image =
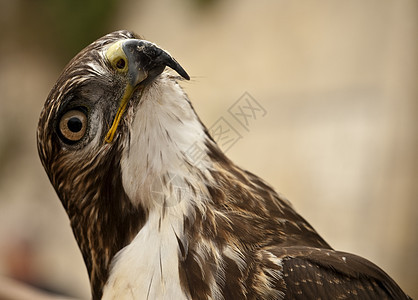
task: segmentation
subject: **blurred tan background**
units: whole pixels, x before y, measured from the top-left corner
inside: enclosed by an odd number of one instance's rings
[[[8,275],[48,290],[83,299],[89,299],[88,281],[81,255],[73,238],[67,217],[44,172],[37,155],[35,134],[39,113],[50,89],[68,60],[89,43],[108,32],[120,29],[130,29],[168,50],[191,75],[192,80],[183,84],[203,121],[209,127],[223,116],[243,137],[228,151],[228,155],[239,165],[261,176],[292,201],[295,207],[334,248],[358,254],[376,263],[392,276],[409,295],[418,299],[418,89],[418,2],[413,0],[300,1],[282,0],[220,0],[104,1],[0,0],[0,275]],[[247,91],[268,113],[252,122],[247,131],[228,114],[228,109]]]

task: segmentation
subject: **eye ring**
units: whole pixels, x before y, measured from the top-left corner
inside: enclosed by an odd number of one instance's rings
[[[59,129],[60,133],[66,142],[72,143],[77,142],[83,138],[87,130],[87,116],[82,110],[73,109],[63,114],[59,122]]]

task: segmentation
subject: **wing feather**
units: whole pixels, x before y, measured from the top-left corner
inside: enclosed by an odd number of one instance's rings
[[[381,269],[369,261],[361,257],[348,253],[326,249],[306,247],[279,247],[268,250],[273,254],[277,256],[281,261],[282,272],[285,284],[285,299],[398,299],[409,299],[395,282]]]

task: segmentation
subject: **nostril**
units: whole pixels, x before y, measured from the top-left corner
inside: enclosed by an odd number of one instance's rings
[[[126,64],[125,60],[122,58],[120,58],[116,63],[116,67],[119,69],[124,69],[124,68]]]

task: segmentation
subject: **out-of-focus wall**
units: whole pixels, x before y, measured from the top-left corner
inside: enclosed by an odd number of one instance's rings
[[[418,203],[417,79],[418,71],[418,3],[413,0],[309,1],[227,0],[223,1],[164,0],[112,2],[106,12],[106,21],[94,31],[97,38],[103,32],[124,28],[133,30],[170,51],[191,75],[192,80],[183,84],[202,120],[209,128],[223,116],[243,137],[226,152],[237,164],[261,176],[292,201],[295,207],[334,248],[359,254],[378,264],[396,280],[406,292],[417,299],[418,258]],[[65,213],[48,181],[37,156],[35,134],[39,112],[48,93],[64,64],[75,53],[55,54],[66,51],[59,47],[70,38],[77,42],[77,35],[68,34],[62,39],[56,36],[71,30],[71,22],[77,23],[79,6],[67,6],[74,17],[65,19],[67,26],[56,27],[50,36],[35,24],[36,20],[54,16],[54,11],[37,8],[22,14],[28,1],[3,1],[1,5],[3,30],[0,50],[0,273],[24,274],[37,283],[79,297],[88,298],[89,291],[87,275]],[[259,115],[245,128],[227,111],[247,91],[266,111],[265,116]]]

